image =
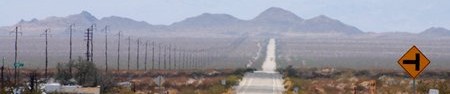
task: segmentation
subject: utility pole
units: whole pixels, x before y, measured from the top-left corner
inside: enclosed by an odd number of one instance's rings
[[[96,26],[94,23],[91,27],[91,37],[90,35],[91,39],[90,42],[91,40],[91,57],[90,58],[92,63],[94,63],[93,56],[94,58],[94,30],[96,30]]]
[[[207,52],[207,61],[209,64],[208,65],[214,64],[212,63],[213,55],[210,51],[208,54]],[[213,66],[208,66],[211,67],[215,67]]]
[[[140,50],[139,52],[140,48],[140,38],[138,38],[137,41],[137,55],[136,59],[137,57],[136,61],[136,65],[137,69],[135,70],[139,70],[139,56]]]
[[[193,69],[193,53],[191,53],[193,52],[189,53],[188,58],[188,63],[189,69]]]
[[[4,56],[2,60],[1,73],[1,78],[0,79],[1,83],[1,87],[0,88],[3,89],[4,89],[5,82],[4,79],[4,72],[5,66],[4,68],[5,62],[5,58]]]
[[[189,69],[189,56],[186,50],[184,52],[184,59],[185,57],[184,62],[184,69]]]
[[[17,60],[18,56],[17,58],[18,46],[18,27],[16,27],[15,32],[15,55],[14,64],[18,63],[17,62]],[[15,71],[15,85],[17,85],[17,79],[18,75],[17,70],[17,66],[14,66],[15,68],[14,67]]]
[[[147,71],[147,57],[148,49],[147,51],[148,45],[148,41],[146,41],[145,44],[145,51],[144,64],[144,70]]]
[[[197,69],[201,68],[198,66],[200,66],[201,58],[201,53],[198,49],[197,52],[195,54],[195,65],[196,69]]]
[[[174,44],[173,50],[174,54],[173,52],[174,56],[173,54],[174,58],[174,70],[177,70],[177,64],[176,59],[177,61],[176,54],[177,56],[176,50],[176,46]]]
[[[117,71],[121,70],[120,69],[119,66],[120,68],[120,45],[121,47],[120,43],[121,37],[121,32],[123,31],[119,31],[118,36],[118,40],[117,53]]]
[[[212,56],[211,54],[210,56],[210,52],[206,52],[205,56],[207,65],[206,66],[205,64],[206,68],[214,67],[212,66],[210,65],[212,64],[210,60]]]
[[[154,55],[155,49],[154,51],[155,45],[154,40],[152,43],[152,70],[154,69],[155,61],[154,63],[155,59],[154,61],[155,58],[154,57],[155,53]]]
[[[87,45],[86,58],[88,62],[92,62],[93,64],[93,33],[95,26],[96,25],[91,25],[91,27],[87,29],[86,35],[86,39],[87,43],[86,45]]]
[[[48,33],[51,31],[48,29],[46,29],[42,35],[46,36],[45,37],[45,70],[44,77],[47,78],[48,74]]]
[[[200,58],[199,60],[200,54],[199,50],[196,50],[196,53],[194,53],[195,57],[194,55],[195,59],[194,58],[195,62],[194,60],[195,65],[195,69],[198,69],[199,68],[199,64]]]
[[[130,49],[131,43],[131,39],[129,35],[128,38],[128,72],[130,69],[130,60],[131,56],[130,58],[131,47]]]
[[[171,50],[171,46],[172,46],[170,43],[168,49],[167,47],[168,51],[168,55],[169,53],[168,60],[168,69],[171,70],[172,69],[171,66],[172,65],[171,62],[172,61],[171,54],[172,56]]]
[[[161,43],[159,43],[158,48],[159,52],[158,50],[158,68],[160,71],[161,67]]]
[[[196,53],[194,49],[194,52],[192,54],[192,65],[193,69],[196,69]]]
[[[205,68],[206,66],[205,67],[206,61],[206,51],[204,50],[202,51],[201,52],[200,59],[201,57],[200,67],[198,68]]]
[[[105,72],[109,71],[108,70],[108,26],[105,26],[104,31],[105,29]]]
[[[191,68],[193,69],[197,68],[195,66],[195,52],[192,52],[191,55],[191,65],[192,67]]]
[[[90,51],[90,46],[91,42],[90,44],[91,40],[90,42],[91,38],[90,40],[91,36],[90,38],[91,34],[90,31],[91,33],[91,29],[89,28],[85,31],[88,31],[84,34],[86,34],[85,38],[86,37],[85,41],[86,39],[86,59],[89,63],[90,59],[90,54],[91,56]]]
[[[203,68],[207,69],[205,64],[206,64],[207,61],[206,56],[206,51],[205,49],[202,53],[201,59],[202,57],[202,63],[200,64],[201,66],[201,68]]]
[[[166,56],[167,52],[166,54],[167,50],[167,48],[168,47],[164,46],[164,56],[163,61],[164,65],[164,69],[168,69],[166,67]]]
[[[17,25],[15,28],[15,52],[14,65],[15,65],[19,62],[17,62],[18,58],[18,38],[19,30],[18,32],[19,27]],[[15,84],[14,82],[15,87],[17,87],[18,80],[18,76],[19,74],[17,69],[18,67],[19,66],[14,66],[14,76],[15,82],[14,80]],[[20,34],[22,34],[21,31]]]
[[[190,69],[191,67],[190,65],[191,61],[190,63],[191,58],[190,60],[191,55],[190,57],[191,54],[189,52],[185,52],[186,56],[186,69]]]
[[[182,69],[186,69],[186,52],[184,50],[182,53],[182,63],[181,61],[182,65]]]
[[[194,53],[193,51],[190,55],[191,61],[190,59],[191,63],[190,65],[192,70],[193,69],[195,68],[194,63]]]
[[[72,23],[69,27],[70,38],[69,41],[69,72],[72,77],[72,67],[73,63],[72,58],[72,35],[73,29],[73,25]]]

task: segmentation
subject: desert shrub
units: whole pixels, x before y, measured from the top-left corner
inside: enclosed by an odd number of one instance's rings
[[[182,94],[196,94],[196,91],[195,93],[196,89],[195,88],[187,86],[180,88],[179,92],[177,93]]]
[[[226,80],[226,88],[228,88],[234,86],[238,84],[240,79],[242,79],[240,77],[233,75],[231,75],[227,77]]]
[[[96,72],[98,72],[95,64],[91,62],[89,62],[79,57],[77,61],[73,66],[74,70],[72,75],[69,71],[69,67],[70,67],[72,63],[58,63],[57,68],[57,72],[55,76],[55,79],[61,81],[59,82],[66,85],[69,84],[76,84],[71,82],[70,79],[75,78],[77,81],[79,85],[86,86],[94,86],[98,85],[99,76],[97,75],[100,74]]]
[[[110,89],[112,90],[105,93],[106,94],[136,94],[132,91],[131,90],[131,89],[123,87],[114,87]]]
[[[76,70],[77,71],[74,76],[78,81],[79,84],[83,86],[97,86],[98,84],[98,76],[97,69],[95,64],[91,62],[89,62],[81,58],[79,58],[77,63],[74,66],[74,67]]]
[[[275,70],[282,74],[288,77],[296,77],[298,72],[296,72],[298,71],[294,69],[292,65],[287,66],[286,68],[278,68]]]
[[[233,75],[242,76],[247,72],[252,72],[256,70],[257,69],[251,68],[239,68],[235,70],[232,74]]]
[[[361,71],[357,71],[353,74],[358,77],[364,76],[362,77],[370,77],[371,75],[369,74],[371,74],[369,70],[359,70]]]
[[[428,93],[429,89],[438,89],[439,91],[439,93],[445,94],[449,94],[450,92],[450,83],[449,85],[450,81],[448,80],[447,80],[443,82],[436,81],[429,83],[424,83],[421,81],[418,82],[417,87],[418,92],[423,93]]]
[[[21,93],[28,94],[42,94],[43,92],[39,84],[43,82],[38,81],[38,73],[36,71],[32,71],[32,72],[28,74],[29,81],[28,82],[29,84],[25,86],[28,87],[23,89],[25,90]]]
[[[107,72],[103,73],[102,73],[100,78],[101,92],[107,94],[114,93],[114,90],[113,90],[116,86],[117,88],[117,86],[114,80],[115,78],[116,77],[112,76],[113,75]]]
[[[205,90],[203,94],[221,94],[225,92],[226,90],[226,89],[223,85],[217,84],[212,86],[211,86],[206,90]]]
[[[191,73],[191,77],[193,78],[197,78],[201,77],[205,75],[203,72],[197,71],[195,71]]]
[[[70,72],[69,73],[69,68],[65,65],[69,65],[67,64],[58,63],[56,69],[57,67],[57,73],[56,71],[55,79],[59,81],[60,83],[65,85],[70,84],[71,84],[69,80],[73,77],[72,76]]]

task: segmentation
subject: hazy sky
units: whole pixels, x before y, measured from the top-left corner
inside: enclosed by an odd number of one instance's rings
[[[238,18],[246,20],[251,19],[266,9],[272,7],[279,7],[293,12],[299,16],[306,19],[323,14],[351,25],[355,26],[364,31],[369,32],[404,31],[411,32],[419,32],[430,27],[434,26],[450,28],[450,0],[0,0],[0,26],[5,26],[17,23],[20,19],[29,20],[33,18],[42,19],[51,16],[58,16],[63,17],[72,14],[80,13],[83,10],[88,11],[98,18],[110,16],[114,15],[131,18],[140,21],[145,21],[151,24],[161,24],[168,25],[174,22],[180,21],[188,17],[196,16],[206,12],[213,13],[224,13],[232,15]]]

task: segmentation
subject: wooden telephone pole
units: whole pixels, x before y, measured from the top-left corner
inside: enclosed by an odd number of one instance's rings
[[[121,37],[121,31],[119,31],[118,36],[118,40],[117,53],[117,71],[121,70],[120,69],[120,49],[121,43],[120,45]]]
[[[166,67],[166,56],[167,52],[166,54],[167,50],[167,48],[168,47],[164,46],[164,58],[163,56],[164,69],[168,69]]]
[[[171,70],[172,69],[171,66],[172,65],[171,62],[172,61],[171,54],[172,56],[171,49],[171,45],[170,43],[167,49],[168,49],[168,55],[169,53],[168,58],[168,69]]]
[[[176,63],[177,57],[176,58],[177,55],[176,50],[176,46],[174,44],[173,50],[174,54],[173,52],[174,56],[173,54],[174,58],[174,70],[177,70],[177,61]]]
[[[86,47],[87,47],[86,52],[86,59],[88,62],[92,62],[93,64],[93,33],[95,26],[96,25],[91,25],[91,27],[86,30],[88,31],[84,34],[86,34],[86,42],[87,40]]]
[[[72,56],[72,40],[73,26],[75,25],[71,24],[69,27],[69,32],[70,36],[69,43],[69,72],[72,77],[72,67],[73,63]]]
[[[154,51],[155,47],[155,42],[153,40],[152,45],[152,71],[154,69],[155,61],[155,55],[154,57],[155,53],[155,49]]]
[[[140,53],[139,55],[140,51],[139,52],[140,48],[140,38],[138,38],[137,41],[137,54],[136,59],[137,57],[136,62],[136,70],[139,70],[139,57]]]
[[[4,89],[5,85],[4,87],[5,83],[4,78],[4,72],[5,66],[4,68],[5,62],[5,57],[3,57],[2,60],[2,65],[0,69],[1,71],[1,78],[0,79],[1,83],[1,87],[0,88],[3,89]]]
[[[15,51],[14,60],[14,66],[15,64],[14,69],[14,83],[15,81],[14,85],[17,87],[18,80],[18,76],[19,74],[17,69],[19,67],[15,65],[18,63],[18,36],[19,32],[21,35],[22,33],[18,31],[19,29],[18,25],[17,27],[16,25],[14,33],[15,35],[15,49],[14,47]]]
[[[127,69],[128,70],[130,70],[130,62],[131,56],[130,58],[131,51],[131,47],[130,49],[131,45],[131,39],[129,35],[128,37],[128,58],[127,62],[128,60],[127,64],[128,62]]]
[[[104,30],[105,34],[105,72],[109,71],[108,70],[108,26],[105,26]]]
[[[42,35],[46,36],[45,37],[45,70],[44,77],[47,78],[48,74],[48,34],[50,31],[50,29],[46,29]]]
[[[148,54],[147,56],[148,52],[148,49],[147,51],[148,47],[148,41],[146,41],[145,44],[145,49],[144,62],[144,70],[147,71],[147,58]]]
[[[182,61],[184,61],[180,63],[182,63],[182,69],[186,69],[186,63],[187,61],[186,56],[186,52],[184,50],[182,53]]]
[[[161,67],[161,43],[159,43],[158,48],[159,52],[158,50],[158,68],[160,71]]]

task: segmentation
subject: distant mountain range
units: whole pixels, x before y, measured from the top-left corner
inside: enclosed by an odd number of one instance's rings
[[[447,29],[442,27],[433,27],[429,28],[424,31],[420,33],[420,35],[431,36],[450,36],[450,30]]]
[[[226,34],[233,34],[247,32],[288,32],[311,33],[333,33],[351,35],[360,34],[364,34],[366,33],[353,26],[345,24],[338,20],[322,15],[308,19],[304,19],[289,11],[277,7],[273,7],[264,11],[254,18],[250,20],[242,20],[227,14],[218,14],[204,13],[198,16],[187,18],[184,20],[168,25],[153,25],[143,21],[137,21],[129,18],[113,16],[98,19],[90,13],[86,11],[82,11],[81,13],[67,16],[68,17],[49,17],[41,20],[35,19],[28,21],[23,20],[12,26],[5,26],[0,28],[0,31],[11,31],[14,26],[21,26],[23,32],[26,32],[32,34],[37,33],[41,33],[44,29],[49,28],[56,34],[67,34],[69,24],[75,24],[77,32],[80,35],[89,25],[96,24],[98,28],[108,25],[113,32],[123,31],[128,32],[200,32],[204,32]],[[450,36],[450,31],[444,28],[431,28],[419,34],[424,35],[441,35]]]
[[[249,20],[242,20],[226,14],[213,14],[205,13],[199,16],[188,18],[182,21],[174,23],[169,27],[174,27],[179,28],[183,30],[216,30],[225,32],[227,31],[237,31],[244,32],[248,31],[265,32],[298,32],[327,33],[331,32],[334,33],[357,34],[362,34],[363,32],[357,28],[352,26],[347,25],[337,20],[327,17],[323,15],[309,19],[304,19],[298,16],[293,13],[286,10],[279,8],[273,7],[266,10],[253,19]]]

